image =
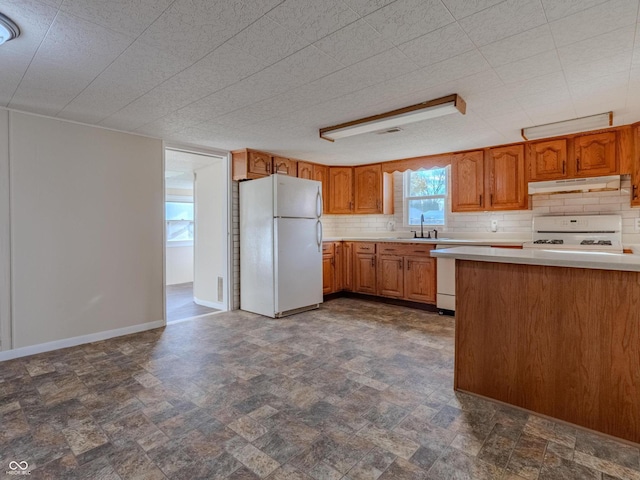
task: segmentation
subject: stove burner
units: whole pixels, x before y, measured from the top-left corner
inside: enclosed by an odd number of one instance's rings
[[[532,243],[537,244],[563,244],[564,242],[563,240],[557,239],[538,239],[540,240],[536,240]]]
[[[599,241],[593,240],[583,240],[580,245],[604,245],[611,246],[612,242],[609,240],[597,240]]]

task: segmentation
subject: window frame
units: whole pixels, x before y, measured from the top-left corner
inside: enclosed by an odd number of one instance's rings
[[[165,230],[166,246],[167,248],[180,247],[188,247],[194,245],[195,235],[195,203],[193,197],[181,196],[171,196],[167,195],[165,199]],[[194,220],[171,220],[166,218],[166,209],[168,203],[181,203],[192,204],[194,209]],[[185,222],[192,225],[194,230],[194,238],[189,240],[171,240],[169,237],[169,225],[172,223],[177,223],[180,222]]]
[[[406,227],[413,227],[420,226],[420,223],[414,224],[410,224],[409,205],[410,200],[444,199],[443,220],[442,224],[423,223],[426,226],[437,228],[439,227],[443,228],[447,226],[449,213],[450,191],[451,186],[450,181],[450,166],[447,165],[442,167],[435,167],[431,169],[411,170],[410,169],[403,172],[403,225]],[[437,195],[414,196],[410,196],[410,177],[412,173],[416,173],[422,171],[433,170],[437,170],[442,168],[445,172],[446,177],[445,181],[446,185],[446,193]]]

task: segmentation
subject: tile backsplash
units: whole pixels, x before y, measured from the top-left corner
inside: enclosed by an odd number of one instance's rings
[[[493,235],[490,231],[491,220],[498,220],[498,233],[519,234],[523,237],[530,237],[532,218],[539,215],[600,214],[618,214],[622,216],[623,244],[640,244],[640,233],[634,230],[635,218],[640,217],[640,209],[631,209],[630,204],[630,176],[626,175],[622,177],[620,191],[604,192],[574,193],[547,195],[536,195],[530,198],[530,210],[502,212],[451,213],[449,208],[446,226],[437,229],[450,234],[478,234],[485,233]],[[395,172],[394,177],[394,215],[325,215],[323,219],[324,237],[359,236],[369,236],[377,234],[389,237],[392,224],[396,233],[408,233],[417,227],[404,226],[403,205],[403,173]]]

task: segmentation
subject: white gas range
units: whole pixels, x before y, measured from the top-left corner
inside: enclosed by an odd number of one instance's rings
[[[531,248],[561,251],[582,251],[623,253],[622,238],[622,221],[620,215],[586,215],[582,216],[545,216],[533,218],[533,235],[532,242],[523,243],[523,248]]]

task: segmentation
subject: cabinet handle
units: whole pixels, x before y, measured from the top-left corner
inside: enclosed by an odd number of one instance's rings
[[[562,171],[563,175],[565,174],[566,170],[566,161],[563,161],[562,166]]]
[[[374,267],[375,267],[375,257],[372,257],[371,262],[371,266]]]
[[[353,203],[351,200],[349,203],[349,210],[353,210]]]
[[[482,205],[482,194],[480,194],[479,199],[479,204]]]
[[[638,189],[637,185],[634,184],[632,188],[632,190],[633,194],[632,199],[637,199],[638,197],[637,189]]]
[[[579,156],[576,160],[577,164],[577,171],[580,171],[580,160]]]
[[[398,260],[398,265],[400,270],[402,270],[403,266],[402,265],[402,260]]]
[[[492,206],[493,202],[493,194],[490,194],[490,206]]]
[[[411,260],[408,260],[407,265],[407,270],[410,270],[411,266]]]
[[[335,259],[333,256],[331,259],[331,265],[334,266],[335,266]]]
[[[380,210],[380,200],[376,200],[376,209],[379,210]]]

